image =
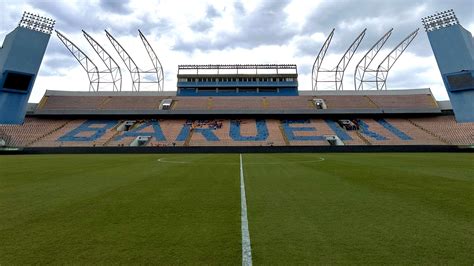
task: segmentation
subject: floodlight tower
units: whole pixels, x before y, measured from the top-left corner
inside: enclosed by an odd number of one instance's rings
[[[142,41],[153,64],[153,70],[141,70],[135,62],[130,55],[116,39],[106,30],[105,32],[107,37],[122,60],[130,73],[132,81],[132,91],[140,91],[141,83],[149,83],[158,84],[158,91],[162,91],[164,84],[164,76],[163,69],[159,60],[154,51],[148,42],[143,34],[139,30],[139,34]],[[146,80],[147,74],[155,74],[157,78],[154,80]]]
[[[0,46],[0,124],[19,124],[23,123],[26,111],[28,100],[30,96],[44,55],[52,32],[54,27],[55,21],[49,18],[44,17],[31,13],[25,11],[17,27],[11,32],[6,35],[2,46]]]
[[[333,28],[331,32],[325,41],[314,62],[312,70],[312,90],[315,91],[317,90],[317,84],[318,78],[322,63],[333,37],[335,29]]]
[[[97,54],[103,62],[107,68],[107,72],[109,72],[112,78],[111,83],[113,83],[113,91],[121,91],[122,87],[122,77],[121,70],[119,66],[116,62],[110,55],[99,43],[83,30],[83,34],[86,39]]]
[[[367,29],[364,29],[354,41],[346,51],[341,59],[335,69],[335,76],[336,90],[342,90],[343,88],[343,81],[344,73],[349,63],[359,46],[361,42],[365,35]]]
[[[405,38],[394,48],[391,51],[382,61],[378,66],[377,69],[370,69],[369,67],[370,63],[381,48],[391,34],[391,31],[387,32],[369,51],[356,68],[355,81],[355,89],[357,90],[363,87],[363,83],[370,83],[375,84],[376,90],[382,90],[387,88],[386,84],[388,75],[393,66],[412,42],[418,33],[419,29],[416,29]],[[360,84],[356,85],[358,80]],[[370,74],[368,78],[366,74]]]
[[[71,41],[61,33],[56,30],[57,35],[60,40],[65,46],[68,50],[79,63],[86,72],[88,76],[89,82],[89,91],[99,91],[100,79],[100,73],[96,64],[79,48]]]
[[[329,70],[321,68],[322,62],[329,46],[334,32],[334,28],[331,33],[321,49],[317,57],[313,66],[313,73],[312,77],[313,85],[313,91],[318,89],[318,83],[322,83],[329,82],[335,83],[335,90],[343,90],[343,80],[345,71],[353,56],[357,50],[359,46],[365,35],[367,29],[364,29],[356,38],[345,52],[334,69],[329,69]],[[321,80],[319,77],[319,73],[334,73],[334,79],[328,80]]]
[[[140,71],[138,67],[135,62],[128,53],[116,39],[106,30],[105,31],[106,35],[109,40],[120,57],[124,63],[129,72],[131,76],[132,84],[132,91],[140,91]]]
[[[139,34],[140,37],[143,43],[155,70],[157,78],[158,87],[158,91],[163,91],[164,89],[164,73],[162,65],[158,57],[151,46],[148,41],[140,30],[138,30]]]
[[[386,83],[388,75],[390,70],[403,53],[418,34],[419,29],[417,29],[411,33],[396,46],[385,58],[380,64],[377,69],[376,74],[376,78],[377,90],[381,90],[386,89]]]
[[[471,33],[460,25],[457,17],[452,9],[423,18],[422,22],[426,31],[449,97],[455,114],[457,122],[474,122],[474,41]]]
[[[364,77],[371,63],[382,48],[391,35],[393,30],[393,28],[392,28],[381,37],[367,52],[361,60],[360,60],[355,69],[354,78],[354,84],[355,90],[363,90],[363,83]]]

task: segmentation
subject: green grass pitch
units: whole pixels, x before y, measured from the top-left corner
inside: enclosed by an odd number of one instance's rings
[[[240,173],[239,154],[209,154],[97,155],[76,155],[0,156],[0,264],[137,264],[149,263],[172,264],[226,264],[241,265],[242,256],[241,231]],[[243,154],[243,163],[253,264],[439,264],[470,265],[474,264],[474,154],[444,153],[333,153],[329,154]]]

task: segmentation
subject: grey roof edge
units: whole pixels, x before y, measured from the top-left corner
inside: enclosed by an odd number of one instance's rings
[[[353,90],[340,91],[330,90],[310,91],[300,90],[299,93],[300,96],[316,96],[314,97],[321,96],[365,96],[363,95],[371,96],[375,95],[379,96],[383,96],[388,95],[388,96],[401,95],[413,95],[428,94],[432,95],[431,88],[417,88],[419,89],[414,89],[392,90],[361,90],[357,91]]]
[[[135,96],[166,97],[172,97],[176,96],[176,91],[165,91],[161,92],[155,91],[143,91],[139,92],[125,91],[118,92],[106,91],[93,92],[85,91],[72,91],[50,90],[46,90],[44,96],[92,96],[90,97],[97,96],[124,96],[131,97]]]
[[[319,91],[299,90],[299,96],[312,96],[316,97],[319,96],[354,96],[389,95],[387,96],[394,95],[413,95],[428,94],[432,95],[431,88],[421,88],[419,89],[389,90],[375,91],[377,90],[351,91],[346,91],[324,90]],[[101,92],[77,91],[46,90],[45,96],[145,96],[168,97],[173,97],[177,96],[175,91],[165,91],[161,92],[155,91],[145,91],[137,92],[125,91],[119,92],[105,91]],[[194,97],[192,96],[179,96],[182,97]],[[260,97],[258,96],[247,96],[250,97]],[[244,95],[239,97],[245,97]]]
[[[64,115],[92,115],[142,115],[146,116],[153,115],[162,115],[166,116],[181,115],[332,115],[345,114],[349,115],[356,114],[362,115],[367,114],[438,114],[442,112],[439,108],[435,108],[431,109],[345,109],[305,110],[66,110],[62,109],[52,110],[38,110],[33,114],[38,116],[47,115],[57,116]]]
[[[451,102],[448,100],[445,100],[441,101],[437,101],[437,103],[441,110],[453,110],[453,108]]]

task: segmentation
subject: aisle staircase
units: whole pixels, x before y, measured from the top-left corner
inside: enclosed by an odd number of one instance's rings
[[[363,135],[363,134],[359,132],[361,131],[356,131],[356,135],[367,145],[372,145],[372,143],[364,136]]]
[[[49,136],[63,128],[71,121],[66,121],[58,127],[36,138],[25,145],[25,147],[28,147],[41,140]]]
[[[184,143],[184,146],[189,146],[189,144],[191,140],[192,136],[194,132],[194,130],[190,130],[190,131]]]
[[[428,130],[422,126],[416,123],[410,119],[407,119],[409,123],[421,130],[430,135],[436,138],[443,143],[449,145],[453,145],[449,141],[434,133]]]
[[[277,126],[279,127],[281,133],[284,140],[286,146],[290,146],[291,145],[289,140],[282,126],[281,125]]]

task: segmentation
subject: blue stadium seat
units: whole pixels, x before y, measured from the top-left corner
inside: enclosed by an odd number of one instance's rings
[[[242,136],[241,133],[241,125],[240,121],[236,120],[231,120],[230,123],[230,131],[229,133],[232,140],[237,141],[265,141],[268,137],[269,135],[267,126],[265,120],[259,119],[261,120],[256,120],[256,124],[257,134],[254,136]]]
[[[197,133],[202,135],[207,141],[220,141],[219,138],[212,132],[216,129],[212,128],[203,128],[197,127],[193,129],[193,134]],[[176,139],[176,141],[185,141],[188,137],[190,135],[192,123],[194,121],[187,121],[183,126],[183,127],[178,135]]]
[[[115,126],[119,122],[116,120],[88,120],[73,130],[69,132],[57,139],[57,141],[68,142],[92,142],[97,140],[103,136],[109,129]],[[89,132],[91,134],[88,136],[77,136],[80,134],[85,132]]]
[[[128,131],[124,132],[123,134],[116,137],[114,141],[119,141],[123,139],[124,138],[129,137],[148,136],[156,139],[156,141],[165,141],[166,139],[164,135],[160,125],[158,121],[154,120],[152,120],[144,123],[135,129]],[[151,126],[153,127],[153,132],[143,132],[141,131]]]
[[[294,133],[299,132],[317,132],[316,128],[312,127],[294,127],[291,125],[296,124],[310,124],[310,120],[309,119],[305,119],[303,120],[283,120],[281,121],[282,127],[288,140],[291,141],[321,141],[326,140],[324,136],[317,135],[311,136],[298,136]]]
[[[365,135],[378,141],[384,141],[389,139],[379,134],[375,132],[370,130],[368,125],[362,120],[357,120],[357,122],[361,131],[361,133]]]
[[[349,136],[344,129],[342,129],[338,123],[333,120],[327,119],[325,121],[328,125],[342,141],[346,141],[353,140],[352,137]]]
[[[381,125],[393,134],[397,136],[399,138],[403,140],[412,140],[412,138],[405,133],[400,130],[388,122],[384,119],[375,119],[375,121]]]

